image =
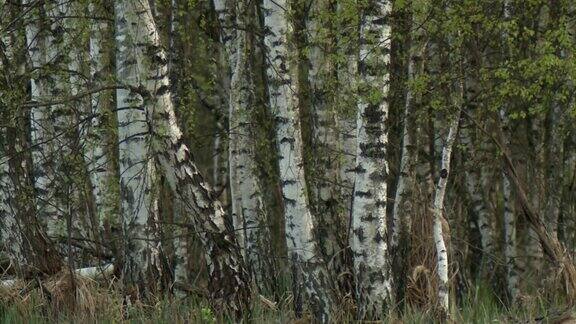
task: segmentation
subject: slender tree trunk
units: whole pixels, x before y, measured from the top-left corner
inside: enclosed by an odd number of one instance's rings
[[[10,167],[10,160],[15,159],[8,150],[9,146],[16,147],[15,143],[10,143],[8,133],[15,130],[11,122],[8,121],[17,119],[14,112],[9,109],[3,109],[0,113],[0,120],[6,121],[4,125],[0,127],[0,241],[1,251],[6,253],[10,260],[12,268],[18,273],[25,264],[25,258],[22,250],[23,246],[23,239],[18,223],[17,194],[16,185],[12,179],[13,173]],[[16,33],[4,33],[0,39],[0,84],[0,97],[5,96],[7,90],[17,94],[15,87],[24,85],[14,82],[22,76],[22,65],[18,63],[17,56],[20,49],[16,41],[16,37],[21,36]],[[0,11],[4,13],[3,19],[7,19],[0,21],[3,26],[6,21],[12,21],[16,16],[15,5],[10,4],[5,1],[0,0]]]
[[[390,239],[390,248],[393,261],[394,280],[396,287],[397,300],[402,301],[404,296],[411,246],[412,221],[417,207],[415,194],[417,185],[416,179],[417,151],[416,135],[417,131],[416,106],[418,101],[411,86],[408,86],[405,94],[404,121],[402,135],[400,170],[394,201],[392,215],[392,231]],[[413,7],[411,11],[411,33],[408,41],[408,59],[407,84],[411,84],[421,72],[424,52],[427,45],[423,43],[423,35],[417,26],[420,24],[421,14]]]
[[[235,13],[235,1],[229,0],[213,0],[215,10],[218,18],[220,33],[219,38],[221,47],[219,48],[220,85],[222,96],[221,102],[222,106],[221,116],[225,116],[230,114],[230,104],[229,99],[232,74],[236,64],[236,38],[237,33]],[[230,199],[231,211],[234,220],[236,214],[234,201],[238,195],[231,192],[234,186],[236,175],[231,173],[231,162],[229,159],[230,151],[234,149],[229,146],[230,136],[227,118],[217,121],[217,131],[214,140],[214,156],[213,161],[214,175],[213,173],[214,190],[219,193],[222,192],[221,198],[228,198],[226,184],[230,185]],[[226,205],[223,199],[220,200]],[[228,111],[226,114],[226,107]]]
[[[1,250],[6,253],[9,257],[13,267],[18,271],[24,265],[25,261],[22,249],[23,243],[21,233],[17,219],[17,211],[14,202],[16,198],[16,192],[14,183],[12,182],[9,161],[10,157],[4,147],[8,144],[0,140],[0,240],[2,248]],[[0,131],[0,138],[7,139],[5,131]]]
[[[74,222],[77,229],[80,216],[75,212],[73,217],[68,206],[72,206],[73,210],[77,211],[78,197],[76,190],[72,190],[75,173],[73,144],[75,140],[76,133],[74,119],[74,111],[72,103],[50,105],[50,116],[55,135],[51,140],[53,144],[53,155],[50,162],[53,169],[53,178],[54,194],[49,203],[56,207],[56,213],[47,219],[47,235],[51,238],[60,239],[72,234],[67,232],[67,220]],[[46,39],[46,67],[51,70],[46,75],[46,89],[52,101],[63,97],[77,89],[74,85],[70,87],[71,75],[74,80],[76,71],[70,71],[71,57],[75,55],[76,47],[72,25],[70,16],[74,16],[74,9],[77,4],[72,4],[64,0],[53,0],[44,3],[49,30]]]
[[[345,165],[346,157],[342,149],[341,133],[342,127],[342,121],[338,111],[336,95],[337,67],[333,60],[336,48],[336,27],[332,21],[336,13],[336,5],[334,0],[321,0],[314,3],[306,23],[310,34],[309,39],[310,48],[308,57],[310,65],[308,77],[314,120],[312,132],[313,137],[315,170],[314,191],[315,209],[318,215],[317,236],[323,254],[326,260],[330,260],[329,269],[333,278],[337,281],[342,294],[348,294],[349,278],[341,275],[350,272],[350,267],[346,262],[345,246],[347,245],[345,235],[349,222],[349,212],[350,194],[344,196],[345,186],[351,187],[351,180],[347,184],[345,176],[340,165]],[[352,169],[354,165],[350,165],[347,169]]]
[[[388,131],[387,126],[388,108],[391,31],[390,25],[385,22],[390,18],[391,1],[368,1],[362,12],[360,41],[361,45],[359,70],[361,79],[360,90],[360,100],[358,110],[358,139],[355,183],[350,244],[353,254],[359,319],[376,320],[382,319],[392,301],[392,286],[391,262],[387,243],[388,232],[386,216],[388,165],[387,157]]]
[[[84,140],[84,157],[90,179],[91,188],[99,231],[102,231],[105,223],[116,224],[118,215],[117,204],[119,189],[111,152],[106,146],[111,140],[109,129],[112,111],[111,106],[113,93],[109,89],[91,94],[89,108],[84,113],[86,125],[81,126],[87,131],[79,133]],[[90,84],[91,88],[97,88],[105,86],[110,79],[106,75],[110,73],[110,51],[111,47],[107,42],[108,37],[112,36],[110,23],[104,18],[94,22],[90,27],[89,46]],[[89,11],[93,17],[109,17],[104,4],[94,0],[89,6]]]
[[[50,107],[44,105],[32,107],[30,116],[32,156],[35,193],[36,210],[39,219],[42,223],[47,224],[49,220],[58,219],[58,212],[52,201],[55,193],[55,187],[54,176],[51,164],[51,160],[53,155],[51,138],[55,135],[50,118]],[[31,7],[30,15],[35,18],[26,24],[26,36],[28,53],[30,61],[30,69],[34,71],[31,81],[30,88],[32,102],[42,102],[45,98],[46,93],[45,68],[45,34],[41,22],[40,11],[38,5],[34,1],[24,0],[23,5]]]
[[[329,279],[319,246],[315,240],[314,218],[311,213],[307,191],[307,185],[303,163],[303,154],[298,95],[299,87],[294,45],[289,37],[293,37],[292,25],[288,18],[293,9],[291,0],[264,0],[263,11],[265,15],[264,21],[267,31],[265,38],[269,62],[267,71],[270,106],[275,116],[276,126],[276,138],[279,148],[279,159],[280,177],[284,199],[285,229],[289,258],[292,262],[293,272],[293,283],[297,314],[301,312],[298,295],[302,285],[318,321],[329,322],[332,306]]]
[[[502,162],[502,187],[504,207],[504,212],[503,216],[504,222],[504,253],[506,265],[506,283],[511,305],[516,304],[519,293],[519,279],[517,261],[516,217],[514,209],[514,203],[512,197],[512,189],[510,180],[506,173],[506,165]],[[510,147],[512,138],[510,121],[504,108],[501,108],[499,112],[502,129],[502,135],[505,147]],[[508,0],[504,1],[504,18],[507,22],[510,18],[510,4]],[[507,34],[503,34],[503,42],[507,41]],[[505,57],[509,56],[507,51],[504,54]]]
[[[510,304],[514,305],[517,300],[519,292],[519,280],[516,257],[517,259],[516,226],[516,217],[514,211],[514,204],[512,198],[512,190],[510,181],[505,172],[505,165],[503,165],[502,178],[502,187],[504,207],[504,212],[503,216],[504,224],[504,252],[506,267],[506,279],[507,289],[510,299]],[[502,127],[502,131],[505,145],[510,146],[510,122],[505,112],[502,108],[500,111],[500,119]]]
[[[434,213],[433,234],[436,249],[437,259],[438,287],[438,305],[442,317],[449,316],[449,271],[448,252],[444,235],[444,228],[448,223],[443,216],[444,202],[448,178],[450,171],[450,165],[453,147],[457,137],[460,119],[460,110],[462,106],[463,85],[460,80],[452,96],[453,100],[452,104],[458,111],[454,116],[450,124],[449,132],[442,151],[441,162],[441,167],[435,193],[433,209]]]
[[[472,211],[475,217],[480,236],[482,252],[481,270],[480,271],[482,276],[490,276],[492,272],[492,260],[494,256],[493,227],[490,217],[490,213],[486,205],[484,189],[487,184],[484,180],[486,171],[482,161],[478,158],[481,153],[474,147],[481,144],[474,141],[472,137],[473,125],[466,122],[460,130],[460,135],[461,143],[466,153],[464,164],[465,166],[465,186],[472,203]]]

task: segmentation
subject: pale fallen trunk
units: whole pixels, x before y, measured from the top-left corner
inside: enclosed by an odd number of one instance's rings
[[[289,43],[289,37],[293,37],[292,25],[288,18],[293,9],[291,0],[265,0],[263,4],[264,22],[266,31],[265,40],[269,60],[267,70],[270,107],[275,117],[276,125],[276,138],[279,150],[279,160],[280,178],[284,199],[285,231],[289,256],[293,269],[293,290],[297,314],[301,313],[301,308],[299,295],[302,288],[313,309],[317,320],[321,322],[329,322],[332,308],[332,301],[329,278],[320,249],[314,237],[315,229],[315,221],[312,215],[307,194],[307,185],[303,162],[302,138],[299,111],[298,93],[299,89],[297,67],[294,61],[296,54],[293,44]]]
[[[437,259],[438,289],[438,305],[442,316],[448,316],[449,312],[449,273],[448,253],[443,231],[443,226],[448,224],[443,216],[444,202],[448,178],[450,171],[450,165],[453,147],[457,137],[460,119],[460,111],[463,92],[463,85],[461,81],[457,85],[456,93],[452,94],[453,100],[453,105],[458,111],[452,118],[447,138],[443,147],[441,161],[441,168],[439,173],[439,177],[435,193],[433,209],[434,213],[433,234],[436,249]]]
[[[391,41],[391,25],[381,22],[390,19],[392,2],[384,1],[370,1],[366,4],[361,20],[360,59],[359,70],[361,79],[358,115],[358,139],[356,169],[352,215],[350,245],[353,254],[358,312],[358,320],[378,320],[383,319],[392,302],[392,276],[390,267],[391,263],[387,242],[388,232],[386,216],[388,164],[387,157],[388,131],[387,127],[389,86],[390,76],[389,72]]]
[[[145,96],[147,101],[140,106],[146,117],[138,121],[150,125],[151,129],[141,127],[140,133],[149,134],[151,152],[154,158],[150,161],[158,160],[166,178],[175,195],[183,201],[186,213],[193,215],[193,225],[205,250],[205,256],[208,269],[210,298],[218,306],[225,306],[240,315],[250,302],[249,293],[249,285],[239,251],[231,235],[230,230],[225,225],[225,214],[219,202],[214,199],[214,193],[198,171],[187,147],[184,143],[182,133],[178,126],[171,98],[170,84],[167,71],[167,58],[161,46],[158,32],[148,2],[116,1],[116,11],[118,28],[117,35],[120,51],[128,51],[133,54],[133,63],[138,65],[140,74],[135,78],[125,74],[122,80],[133,86],[132,95],[138,88],[138,96]],[[139,150],[148,146],[140,141]]]
[[[158,216],[157,201],[155,190],[157,178],[154,158],[150,150],[152,129],[148,125],[147,93],[134,90],[150,81],[149,72],[138,63],[142,56],[151,54],[139,51],[137,45],[147,38],[147,28],[156,28],[150,19],[142,19],[149,16],[151,12],[142,12],[137,4],[127,1],[115,1],[115,11],[117,52],[116,57],[117,80],[131,89],[117,89],[117,106],[119,153],[120,186],[123,239],[123,279],[127,287],[136,287],[141,295],[153,290],[157,284],[160,273],[159,246],[152,225]]]
[[[83,278],[95,280],[108,277],[114,274],[115,269],[113,264],[106,264],[101,266],[90,267],[75,269],[74,272],[75,275]],[[0,285],[2,288],[9,289],[16,288],[20,287],[26,283],[26,281],[22,279],[8,279],[0,281]]]

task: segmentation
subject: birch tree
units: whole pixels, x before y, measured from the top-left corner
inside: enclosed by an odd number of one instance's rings
[[[117,40],[120,52],[124,51],[133,55],[133,62],[139,66],[137,78],[118,70],[119,80],[124,81],[129,88],[124,98],[128,95],[138,98],[146,118],[137,120],[142,123],[139,134],[147,134],[148,144],[140,142],[140,149],[149,148],[153,156],[146,162],[152,164],[157,161],[175,195],[181,198],[186,212],[193,215],[193,222],[205,251],[205,257],[208,269],[210,296],[216,306],[226,306],[238,315],[249,305],[249,284],[240,254],[231,235],[231,229],[225,226],[225,214],[220,204],[214,197],[214,193],[198,171],[190,152],[184,143],[182,133],[178,126],[171,98],[170,84],[167,69],[168,60],[160,44],[159,34],[153,19],[149,4],[145,2],[116,1]],[[146,123],[149,128],[143,128]]]
[[[263,204],[263,196],[258,177],[258,167],[256,159],[254,140],[256,134],[252,116],[255,103],[255,86],[252,73],[253,66],[251,58],[252,46],[249,34],[246,30],[251,24],[249,19],[254,8],[250,5],[250,1],[239,1],[237,7],[237,25],[244,29],[238,29],[236,39],[235,59],[229,61],[237,61],[232,75],[230,93],[230,116],[229,120],[230,130],[230,172],[231,176],[230,183],[232,196],[233,214],[235,218],[235,233],[241,232],[242,240],[238,240],[244,250],[244,259],[259,290],[263,291],[270,286],[274,271],[269,267],[267,248],[271,242],[265,206]]]
[[[340,165],[344,164],[339,131],[341,127],[339,120],[337,102],[334,91],[335,79],[337,68],[333,57],[336,52],[336,27],[334,23],[336,12],[335,3],[330,0],[315,1],[312,6],[306,22],[307,28],[310,34],[309,47],[309,67],[308,78],[314,122],[312,127],[314,151],[315,174],[318,179],[314,181],[314,192],[315,207],[318,217],[318,223],[317,238],[323,253],[327,260],[331,260],[329,267],[335,279],[341,274],[350,271],[346,267],[343,250],[345,245],[342,234],[346,233],[348,209],[348,200],[342,194],[345,179],[342,178]],[[339,279],[339,286],[343,285],[342,281],[348,278]]]
[[[280,176],[284,201],[285,231],[289,258],[292,263],[293,273],[293,291],[295,298],[297,314],[301,312],[300,300],[298,296],[302,286],[318,321],[329,322],[332,305],[328,273],[318,245],[315,239],[315,220],[311,212],[303,163],[303,150],[298,95],[299,88],[294,43],[292,42],[293,28],[289,19],[293,9],[293,2],[289,0],[264,0],[263,7],[265,30],[265,41],[268,62],[267,71],[270,106],[276,122],[276,138],[278,147]]]
[[[448,252],[444,235],[444,227],[448,224],[443,216],[444,200],[446,193],[447,183],[450,172],[450,167],[453,147],[457,137],[460,119],[463,96],[463,84],[460,80],[456,86],[452,95],[452,108],[457,110],[450,122],[449,131],[442,150],[440,171],[435,193],[433,209],[434,214],[433,231],[433,236],[437,258],[438,290],[438,304],[441,315],[445,317],[449,315],[449,271]]]
[[[135,91],[140,87],[156,82],[141,65],[141,56],[150,54],[137,47],[147,36],[148,29],[154,27],[152,19],[141,19],[152,13],[142,11],[141,6],[148,7],[141,2],[133,3],[126,1],[115,1],[116,49],[116,77],[126,88],[117,90],[117,104],[120,186],[123,239],[123,275],[126,286],[138,289],[137,294],[149,294],[149,285],[154,285],[158,282],[160,267],[158,242],[152,226],[158,217],[156,189],[157,172],[151,150],[151,131],[149,121],[148,98],[145,93]]]
[[[504,253],[506,265],[506,276],[507,290],[510,297],[511,304],[516,303],[519,292],[519,279],[517,267],[517,243],[516,216],[513,208],[514,204],[512,194],[512,189],[511,182],[506,173],[506,165],[502,162],[502,190],[504,206],[504,211],[503,215],[504,223]],[[502,107],[499,112],[500,121],[502,129],[504,144],[509,147],[511,143],[511,125],[505,107]],[[510,18],[510,5],[509,1],[504,1],[504,18],[507,22]],[[508,46],[504,45],[504,57],[508,57]],[[508,37],[507,33],[503,33],[503,42],[506,44]]]
[[[388,233],[386,214],[388,165],[387,157],[388,131],[386,127],[388,109],[391,27],[387,22],[391,13],[392,2],[385,1],[368,1],[362,9],[360,46],[360,60],[359,69],[361,80],[357,122],[358,138],[355,184],[351,226],[350,245],[353,255],[359,319],[375,320],[382,319],[392,300],[391,262],[387,243]]]
[[[422,12],[418,11],[416,6],[411,5],[411,33],[407,42],[408,48],[407,87],[405,99],[403,122],[400,170],[394,200],[392,215],[392,228],[390,240],[390,247],[393,263],[394,278],[396,286],[397,297],[400,301],[405,289],[406,273],[411,247],[411,242],[410,238],[413,218],[416,210],[415,201],[416,176],[417,152],[416,133],[417,127],[416,118],[418,98],[413,88],[413,83],[421,73],[424,51],[426,47],[424,36],[419,26],[423,16]]]
[[[10,33],[4,32],[0,37],[0,83],[0,119],[4,121],[0,129],[0,248],[10,258],[11,268],[15,268],[18,272],[24,265],[25,261],[22,249],[23,245],[21,233],[17,219],[17,207],[15,203],[17,196],[16,187],[12,180],[13,172],[11,172],[10,163],[11,158],[8,147],[16,144],[9,142],[10,137],[8,132],[12,130],[7,124],[14,114],[11,110],[10,104],[16,97],[18,93],[14,87],[18,85],[14,80],[22,74],[21,66],[16,59],[18,53],[17,48],[16,33]],[[7,26],[15,17],[15,6],[5,1],[0,1],[0,26]]]
[[[32,106],[30,115],[32,154],[36,209],[40,220],[45,224],[58,218],[58,209],[51,200],[55,194],[55,190],[54,171],[51,164],[52,154],[52,143],[51,139],[54,135],[53,125],[50,121],[50,107],[45,105]],[[41,16],[39,6],[32,1],[24,0],[23,5],[30,7],[29,15],[33,18],[25,25],[28,54],[31,68],[34,72],[31,77],[30,90],[32,102],[42,102],[46,97],[45,64],[46,60],[45,41],[45,31],[40,29]]]
[[[89,105],[84,109],[83,114],[86,125],[82,125],[84,131],[79,134],[83,140],[84,157],[90,180],[95,207],[95,212],[100,230],[106,222],[117,223],[117,204],[119,189],[111,152],[107,145],[113,141],[110,133],[112,113],[111,104],[113,94],[111,90],[100,90],[91,95]],[[92,1],[89,5],[90,14],[95,17],[102,17],[91,24],[89,32],[89,64],[90,80],[89,84],[91,89],[105,88],[111,81],[110,74],[110,54],[111,46],[107,40],[112,34],[110,23],[106,18],[109,16],[104,5],[98,1]]]

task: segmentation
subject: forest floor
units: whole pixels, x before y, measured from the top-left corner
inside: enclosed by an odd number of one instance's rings
[[[155,302],[143,303],[133,303],[125,308],[121,296],[116,289],[99,285],[93,282],[83,281],[76,283],[76,294],[72,293],[71,286],[63,281],[56,281],[29,286],[22,289],[0,292],[0,323],[155,323],[221,323],[232,322],[229,318],[213,313],[203,298],[189,299],[177,301],[172,298],[159,299]],[[477,287],[475,291],[464,298],[461,305],[452,307],[451,323],[576,323],[575,311],[559,302],[546,301],[543,297],[523,297],[519,307],[509,310],[485,287]],[[256,298],[250,319],[244,322],[257,323],[311,323],[309,315],[297,320],[291,308],[291,296],[287,295],[278,305],[263,297]],[[436,323],[431,312],[424,309],[409,308],[402,316],[389,316],[386,323]],[[353,310],[348,302],[338,308],[340,313],[334,315],[334,320],[339,323],[354,322]]]

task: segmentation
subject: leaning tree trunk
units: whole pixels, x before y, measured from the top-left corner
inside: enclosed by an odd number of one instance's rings
[[[388,165],[387,156],[388,132],[387,126],[390,67],[391,31],[390,25],[386,23],[390,17],[392,3],[388,1],[368,1],[362,15],[360,41],[361,45],[359,70],[361,79],[357,123],[358,135],[357,158],[350,244],[353,255],[356,284],[356,297],[358,305],[358,318],[362,320],[383,320],[387,308],[391,306],[392,298],[392,283],[391,264],[387,241],[388,233],[386,216]]]
[[[249,285],[239,251],[231,236],[230,229],[225,227],[225,214],[220,204],[214,197],[214,193],[198,171],[192,160],[191,154],[184,142],[181,130],[178,126],[171,98],[170,84],[167,71],[167,58],[161,47],[159,36],[148,2],[116,1],[116,10],[120,53],[131,53],[133,63],[138,65],[140,74],[135,77],[122,70],[119,79],[131,88],[123,94],[125,100],[128,95],[139,100],[145,119],[138,120],[150,125],[150,129],[140,126],[140,133],[148,134],[149,143],[139,143],[140,150],[150,145],[153,161],[157,160],[171,188],[184,203],[185,212],[193,215],[193,224],[205,249],[205,256],[208,268],[210,296],[216,306],[225,306],[239,314],[249,306]]]
[[[155,27],[151,19],[145,20],[139,18],[149,16],[149,12],[142,13],[138,4],[130,1],[115,1],[116,41],[117,39],[116,68],[117,80],[127,88],[117,90],[117,104],[120,186],[123,239],[123,266],[122,273],[127,293],[141,295],[153,291],[159,282],[160,268],[158,241],[153,227],[158,215],[158,203],[156,194],[157,178],[154,157],[150,151],[152,130],[147,119],[150,113],[147,109],[150,93],[136,90],[143,85],[156,82],[141,64],[142,55],[152,55],[147,52],[139,52],[137,46],[146,36],[147,30]]]
[[[269,64],[267,70],[270,107],[275,116],[276,126],[276,138],[279,150],[279,159],[280,179],[284,198],[285,232],[289,256],[293,269],[293,289],[297,314],[301,313],[301,307],[298,296],[302,285],[318,321],[329,322],[332,303],[328,273],[318,245],[314,236],[315,221],[310,209],[307,191],[307,185],[303,163],[303,150],[298,95],[299,88],[295,49],[289,37],[293,37],[292,25],[288,18],[292,8],[291,0],[265,0],[263,10],[265,16],[264,21],[267,32],[265,36],[265,44],[268,52]]]

